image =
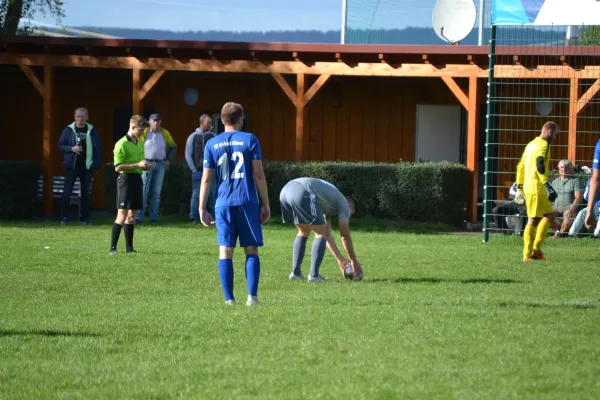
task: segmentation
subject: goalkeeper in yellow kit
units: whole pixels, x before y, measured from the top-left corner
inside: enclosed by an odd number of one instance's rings
[[[548,233],[549,228],[554,218],[553,208],[551,202],[556,199],[557,194],[548,181],[548,174],[550,163],[550,145],[559,132],[558,126],[553,122],[545,122],[540,135],[528,143],[518,164],[516,177],[517,189],[514,201],[519,204],[526,203],[528,222],[523,234],[524,238],[523,261],[545,260],[541,247]]]

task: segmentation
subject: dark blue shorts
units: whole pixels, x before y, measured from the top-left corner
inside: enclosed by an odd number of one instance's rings
[[[263,246],[263,239],[259,205],[246,205],[244,206],[224,206],[215,208],[215,221],[217,232],[217,242],[219,246],[236,247],[237,241],[239,236],[240,247],[255,246]]]

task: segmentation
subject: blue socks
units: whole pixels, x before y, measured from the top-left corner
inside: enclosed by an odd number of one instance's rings
[[[234,300],[234,274],[233,261],[230,259],[218,259],[218,268],[222,287],[226,301],[230,300]],[[257,296],[260,274],[260,259],[258,255],[250,255],[246,257],[246,264],[245,273],[247,281],[249,295]]]
[[[257,296],[258,287],[259,283],[260,271],[260,259],[258,255],[248,255],[246,258],[246,263],[245,267],[246,275],[248,290],[249,295],[253,296]]]
[[[305,255],[306,244],[308,239],[307,237],[300,236],[296,236],[293,246],[293,255],[292,259],[293,271],[294,275],[301,276],[301,267],[304,255]]]
[[[325,254],[326,246],[326,239],[322,238],[314,238],[311,254],[311,276],[315,277],[319,276],[319,269]]]
[[[234,276],[233,261],[230,259],[218,259],[218,266],[220,277],[221,283],[226,301],[230,300],[234,300],[233,290],[234,286]]]

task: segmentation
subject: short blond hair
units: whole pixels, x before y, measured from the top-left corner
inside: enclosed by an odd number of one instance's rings
[[[232,102],[226,102],[222,108],[221,114],[221,118],[224,124],[227,125],[232,126],[238,123],[242,120],[244,115],[243,108],[240,104]]]
[[[555,122],[551,121],[547,121],[543,126],[542,130],[551,130],[553,134],[554,133],[558,133],[560,130],[558,126]]]
[[[130,121],[130,125],[133,125],[138,128],[145,128],[149,126],[148,122],[143,116],[139,115],[135,115],[131,117]]]

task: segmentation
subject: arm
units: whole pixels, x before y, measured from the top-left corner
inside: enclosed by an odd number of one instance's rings
[[[344,219],[339,219],[339,226],[342,244],[344,248],[347,253],[349,258],[354,265],[359,263],[354,250],[352,239],[350,233],[349,221]]]
[[[596,198],[598,194],[598,188],[600,180],[600,171],[598,168],[594,168],[592,174],[590,182],[590,187],[588,195],[588,202],[587,213],[585,221],[585,224],[588,229],[596,225],[595,217],[593,211],[595,206]]]
[[[115,165],[115,171],[118,172],[137,169],[148,169],[148,164],[145,160],[135,164],[121,164]]]
[[[264,169],[262,164],[262,160],[255,160],[252,160],[253,172],[254,178],[261,201],[261,218],[263,223],[266,223],[270,217],[270,208],[267,185],[266,178],[264,173]]]
[[[522,189],[522,188],[524,181],[524,161],[525,155],[523,155],[520,160],[517,166],[516,177],[516,179],[517,189]]]
[[[165,139],[166,147],[167,147],[166,160],[170,162],[174,157],[176,153],[177,147],[177,146],[169,131],[165,129],[162,129],[163,134]]]
[[[212,182],[212,178],[214,174],[214,169],[205,167],[203,171],[203,175],[202,176],[199,203],[199,210],[202,214],[202,212],[207,212],[207,203],[210,192]]]
[[[77,146],[71,146],[68,141],[71,130],[68,126],[67,128],[66,128],[62,131],[58,144],[59,151],[63,152],[64,153],[70,153],[74,152],[73,148]]]
[[[197,172],[196,168],[194,164],[193,156],[194,148],[193,144],[194,140],[194,134],[191,134],[188,138],[186,142],[185,153],[185,158],[186,162],[192,173],[196,173]]]
[[[326,244],[328,249],[329,249],[336,259],[339,267],[342,274],[344,274],[344,268],[350,261],[346,259],[339,249],[332,234],[332,230],[331,226],[330,217],[327,217],[326,222],[327,236],[327,240]]]

